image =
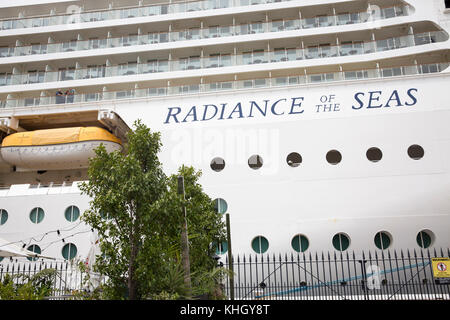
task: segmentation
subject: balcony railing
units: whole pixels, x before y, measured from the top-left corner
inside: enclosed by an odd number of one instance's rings
[[[41,27],[55,25],[69,24],[132,18],[179,13],[235,7],[281,2],[286,2],[292,0],[208,0],[206,1],[186,1],[176,3],[112,9],[107,9],[99,11],[70,13],[72,14],[55,15],[9,19],[0,21],[0,30]],[[347,18],[344,14],[339,17],[339,24],[356,23],[357,16],[348,13]],[[403,15],[402,11],[399,12],[392,8],[390,8],[380,13],[387,18],[394,17],[398,15]],[[330,23],[319,19],[318,24],[324,24]],[[317,24],[314,20],[310,20],[311,25]]]
[[[176,3],[134,7],[111,9],[107,9],[99,11],[85,12],[80,12],[68,14],[36,17],[11,19],[0,21],[0,30],[41,27],[47,26],[98,21],[104,21],[116,19],[122,19],[179,13],[226,8],[280,2],[286,2],[292,0],[208,0],[206,1],[185,1]]]
[[[0,47],[0,57],[12,57],[41,54],[111,48],[171,42],[177,41],[194,40],[262,33],[306,29],[359,23],[363,23],[369,21],[369,14],[366,12],[360,12],[331,16],[326,16],[313,18],[289,20],[282,20],[267,22],[259,22],[237,25],[219,26],[203,28],[193,28],[169,32],[156,32],[140,35],[131,35],[115,38],[80,40],[75,40],[57,43],[39,44],[34,44],[26,46],[6,47]],[[373,19],[386,19],[395,16],[407,15],[406,5],[382,9],[380,14]]]
[[[366,12],[360,12],[356,13],[352,13],[311,18],[288,20],[282,20],[267,22],[258,22],[236,25],[218,26],[203,28],[193,28],[169,32],[157,32],[140,35],[131,35],[115,38],[80,40],[74,40],[66,42],[42,44],[34,44],[26,46],[6,47],[0,47],[0,57],[24,56],[29,55],[100,49],[161,43],[180,41],[204,39],[262,33],[285,31],[334,26],[362,23],[369,21],[370,15]],[[396,7],[383,8],[378,16],[374,16],[372,20],[388,18],[407,15],[406,6],[394,6]]]
[[[178,86],[151,88],[143,88],[124,91],[115,91],[90,93],[61,96],[44,96],[32,98],[16,99],[11,99],[0,101],[0,107],[6,108],[25,107],[33,107],[46,105],[65,104],[114,100],[176,95],[183,94],[193,94],[233,90],[247,90],[253,88],[258,88],[281,87],[293,85],[298,85],[313,84],[336,81],[342,81],[372,79],[387,78],[393,77],[434,73],[438,73],[443,71],[449,67],[450,63],[436,63],[432,64],[426,64],[362,70],[311,74],[270,78],[265,78],[235,81],[226,81],[203,84],[194,84]]]
[[[249,65],[290,61],[314,59],[366,54],[444,41],[448,39],[447,32],[437,31],[404,36],[366,42],[360,41],[355,41],[338,45],[317,45],[304,48],[288,48],[271,51],[255,50],[235,55],[229,54],[219,54],[206,57],[194,56],[172,60],[149,60],[145,63],[126,63],[114,66],[98,65],[85,68],[65,68],[64,70],[54,71],[35,70],[24,74],[14,74],[0,73],[0,86],[55,82],[74,80],[80,80],[118,76],[134,75],[161,72],[177,71]]]

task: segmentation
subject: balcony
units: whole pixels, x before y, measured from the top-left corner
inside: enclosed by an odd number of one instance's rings
[[[68,76],[71,80],[86,79],[133,75],[158,72],[180,71],[250,65],[301,60],[307,60],[361,55],[410,47],[448,40],[448,35],[442,31],[436,31],[372,41],[353,41],[335,45],[325,44],[310,46],[303,48],[289,48],[277,49],[273,51],[255,50],[235,55],[230,54],[214,55],[207,57],[194,56],[171,60],[166,59],[156,60],[150,60],[146,63],[126,63],[114,66],[98,65],[85,68],[73,69],[69,71],[64,70],[54,71],[30,71],[24,74],[0,73],[0,86],[19,85],[39,83],[66,81]],[[419,38],[418,44],[414,41]]]
[[[203,28],[193,28],[169,32],[151,32],[147,34],[135,35],[130,35],[114,38],[101,39],[73,40],[59,43],[35,44],[25,46],[7,47],[0,47],[0,57],[26,56],[30,55],[101,49],[131,46],[204,39],[245,35],[263,33],[276,32],[333,26],[345,25],[350,23],[354,24],[367,22],[369,18],[368,12],[361,12],[359,13],[343,14],[332,16],[325,16],[310,18],[290,20],[279,20],[267,22],[255,22],[246,24],[222,26],[214,26]],[[406,7],[391,7],[382,9],[380,15],[375,19],[384,19],[392,17],[391,11],[396,13],[396,16],[403,16],[407,14]]]
[[[348,81],[391,78],[394,77],[436,73],[442,72],[449,67],[450,63],[433,63],[428,64],[400,66],[384,68],[323,73],[302,74],[302,75],[232,81],[215,82],[203,84],[198,83],[185,85],[167,87],[135,89],[122,91],[89,93],[70,95],[33,97],[21,99],[9,99],[0,101],[0,108],[35,107],[49,105],[69,104],[124,99],[133,99],[160,96],[169,96],[173,95],[215,92],[231,90],[245,90],[256,88],[285,87],[285,86],[315,84],[327,82],[342,81]]]

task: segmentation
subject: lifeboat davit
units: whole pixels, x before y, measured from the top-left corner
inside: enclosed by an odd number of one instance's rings
[[[1,155],[4,161],[16,167],[16,171],[43,170],[58,170],[84,168],[88,167],[90,158],[95,156],[94,149],[103,144],[108,152],[122,149],[122,143],[118,138],[103,128],[95,127],[74,127],[70,128],[62,128],[31,131],[12,134],[4,138],[1,149]]]

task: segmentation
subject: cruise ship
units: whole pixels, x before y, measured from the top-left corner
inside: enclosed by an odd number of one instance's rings
[[[450,0],[229,0],[179,1],[127,0],[26,0],[0,1],[0,6],[0,225],[0,237],[6,242],[58,260],[86,259],[96,243],[95,233],[80,218],[91,200],[79,191],[78,184],[87,180],[87,160],[98,143],[108,144],[111,150],[120,150],[128,132],[137,119],[161,134],[163,146],[160,157],[165,173],[173,174],[184,163],[202,171],[201,183],[221,214],[230,215],[233,254],[256,254],[406,249],[447,248],[450,242],[450,107],[447,96],[450,85]],[[227,242],[217,245],[217,255],[226,256]]]

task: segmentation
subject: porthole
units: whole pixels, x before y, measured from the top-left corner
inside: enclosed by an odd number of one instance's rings
[[[251,244],[254,251],[259,254],[264,253],[268,250],[269,246],[269,242],[268,241],[265,237],[261,236],[258,236],[253,239]]]
[[[72,222],[77,220],[80,214],[79,208],[73,205],[71,206],[69,206],[65,211],[65,217],[67,221]]]
[[[304,252],[308,249],[309,245],[309,242],[307,238],[303,235],[297,235],[293,237],[291,241],[291,245],[294,250],[298,252]]]
[[[429,248],[432,244],[433,243],[434,235],[431,231],[427,230],[422,230],[417,234],[416,239],[417,244],[423,249]]]
[[[224,199],[220,198],[218,198],[214,200],[214,208],[216,212],[222,214],[226,213],[227,209],[227,203]]]
[[[1,225],[5,224],[8,219],[8,212],[4,209],[0,209],[0,225]]]
[[[70,243],[69,243],[65,245],[64,246],[62,249],[62,255],[64,259],[69,260],[73,259],[76,256],[77,252],[77,248],[74,244]]]
[[[28,247],[27,250],[33,252],[37,254],[41,254],[41,248],[37,245],[32,245]],[[30,261],[35,261],[39,258],[35,257],[28,257],[26,258]]]
[[[39,223],[44,219],[45,214],[43,209],[39,207],[35,207],[37,208],[32,209],[29,216],[32,223],[38,224]]]
[[[413,145],[409,147],[407,152],[410,158],[415,160],[419,160],[423,158],[424,156],[424,149],[419,145]]]
[[[225,163],[224,159],[220,158],[221,157],[216,157],[211,161],[210,166],[212,170],[218,172],[222,171],[225,167]]]
[[[289,154],[286,159],[287,164],[292,167],[298,167],[302,162],[302,158],[300,154],[295,152],[293,152]]]
[[[248,163],[249,167],[255,170],[256,170],[262,167],[263,163],[263,160],[261,156],[257,155],[253,155],[248,159]]]
[[[383,250],[389,248],[389,247],[391,243],[391,237],[388,233],[384,231],[381,231],[377,233],[374,238],[374,242],[377,248]]]
[[[340,152],[336,150],[332,150],[327,153],[326,158],[327,162],[333,165],[339,164],[341,162],[342,158],[342,156]]]
[[[350,243],[350,239],[346,234],[342,233],[338,233],[333,237],[332,242],[334,248],[339,251],[344,251],[349,248]]]
[[[225,254],[228,250],[228,245],[226,241],[221,241],[223,242],[213,242],[213,247],[215,250],[216,255],[220,255]]]
[[[102,211],[100,211],[100,217],[104,220],[106,220],[110,219],[109,213],[106,213]]]
[[[379,148],[373,147],[371,148],[369,148],[366,153],[367,159],[372,162],[377,162],[381,160],[383,155],[381,150]]]

